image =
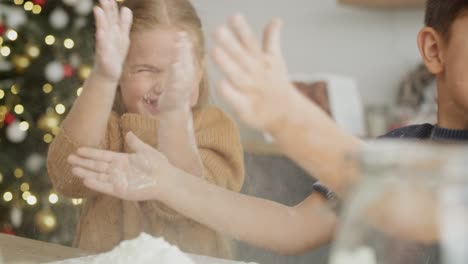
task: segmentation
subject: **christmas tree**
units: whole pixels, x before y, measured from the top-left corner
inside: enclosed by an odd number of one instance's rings
[[[93,48],[94,25],[92,14],[93,0],[0,0],[0,232],[8,233],[68,245],[72,242],[77,219],[77,211],[82,201],[78,199],[69,199],[54,193],[47,175],[46,160],[48,145],[53,139],[65,115],[80,92],[82,84],[91,71]]]

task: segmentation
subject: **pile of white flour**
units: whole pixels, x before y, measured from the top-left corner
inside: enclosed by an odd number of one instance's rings
[[[156,238],[147,234],[141,234],[138,238],[122,242],[111,251],[93,256],[79,258],[50,263],[51,264],[101,264],[105,263],[120,264],[247,264],[245,263],[211,258],[209,257],[193,255],[188,255],[179,250],[176,246],[171,245],[162,238]]]
[[[147,234],[141,234],[139,237],[133,240],[124,241],[111,251],[94,256],[76,259],[67,260],[59,262],[55,262],[52,264],[100,264],[104,263],[123,264],[194,264],[193,261],[176,247],[171,245],[161,238],[155,238]]]

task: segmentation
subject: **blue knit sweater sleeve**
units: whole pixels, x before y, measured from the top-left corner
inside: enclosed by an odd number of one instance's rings
[[[396,138],[417,139],[429,139],[434,128],[434,126],[430,124],[423,124],[419,125],[413,125],[400,128],[393,130],[386,134],[379,137],[379,139],[392,138]]]

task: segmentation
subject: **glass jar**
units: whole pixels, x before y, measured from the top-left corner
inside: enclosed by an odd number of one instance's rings
[[[459,146],[429,144],[400,141],[381,141],[368,144],[355,156],[361,179],[346,198],[340,225],[331,253],[330,264],[337,264],[459,264],[468,264],[468,148]]]

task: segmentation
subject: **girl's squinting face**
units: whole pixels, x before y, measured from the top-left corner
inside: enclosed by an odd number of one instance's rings
[[[158,27],[150,30],[135,32],[131,33],[131,43],[120,83],[122,99],[127,112],[136,113],[154,116],[159,113],[158,106],[158,99],[162,92],[169,87],[168,81],[171,68],[177,57],[177,50],[176,46],[177,38],[177,30],[175,29]],[[194,78],[194,87],[198,88],[200,80],[199,78]],[[196,105],[196,100],[192,100],[192,106]]]

